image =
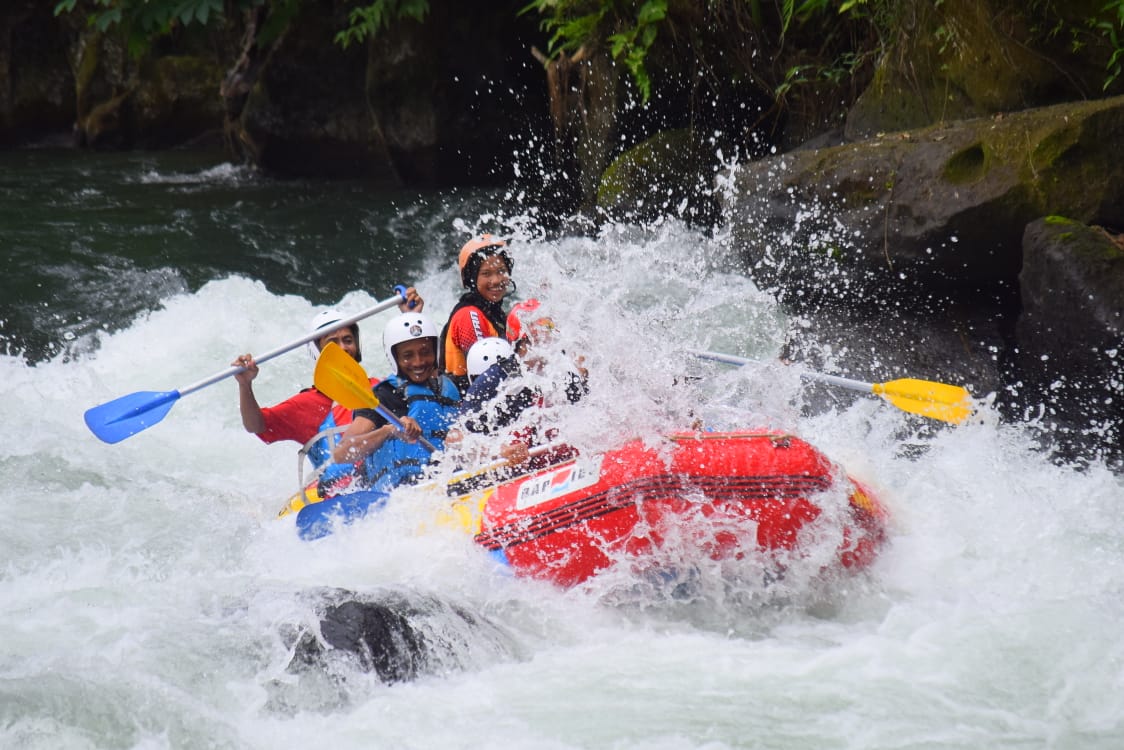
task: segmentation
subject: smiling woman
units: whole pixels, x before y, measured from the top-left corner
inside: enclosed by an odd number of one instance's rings
[[[507,243],[488,233],[467,242],[459,252],[458,263],[462,286],[466,291],[455,306],[441,335],[440,366],[463,393],[468,387],[467,355],[473,344],[482,339],[492,337],[507,337],[507,315],[502,306],[504,298],[515,291],[515,283],[510,279],[514,264],[507,250]]]

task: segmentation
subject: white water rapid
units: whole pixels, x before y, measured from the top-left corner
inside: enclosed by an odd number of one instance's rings
[[[269,349],[299,336],[317,308],[302,297],[274,295],[260,282],[234,275],[170,297],[82,358],[27,365],[20,357],[0,356],[4,444],[0,457],[0,748],[471,748],[667,750],[742,748],[1069,748],[1114,750],[1124,745],[1124,479],[1098,466],[1082,471],[1051,464],[1019,425],[1002,424],[986,411],[965,427],[920,429],[919,420],[869,396],[817,414],[801,409],[799,368],[775,360],[791,322],[746,278],[721,272],[722,244],[672,222],[652,229],[613,229],[599,239],[523,240],[514,246],[519,298],[541,297],[571,350],[584,353],[594,393],[565,416],[562,428],[583,446],[686,427],[697,416],[713,427],[777,426],[802,436],[875,490],[892,514],[891,542],[869,575],[848,584],[829,608],[799,602],[758,607],[715,594],[692,604],[620,602],[612,581],[567,591],[509,576],[468,539],[449,531],[418,532],[431,508],[421,499],[312,544],[299,541],[290,521],[274,518],[297,482],[294,446],[266,446],[241,430],[233,379],[183,398],[159,424],[116,445],[101,444],[82,423],[84,409],[130,392],[179,388],[225,368],[236,353]],[[390,686],[357,669],[320,677],[289,672],[292,628],[314,619],[308,592],[322,587],[408,590],[460,604],[488,618],[504,637],[465,642],[449,668]],[[369,280],[337,301],[346,312],[370,306],[394,282],[414,282],[440,325],[456,298],[454,248],[429,248],[422,278]],[[311,384],[312,360],[302,348],[263,366],[255,388],[265,404]],[[373,374],[386,374],[379,336],[384,315],[361,323],[364,363]],[[755,358],[761,365],[737,369],[693,361],[687,349],[705,349]]]

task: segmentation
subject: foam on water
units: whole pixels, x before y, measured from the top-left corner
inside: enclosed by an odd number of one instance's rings
[[[790,322],[749,280],[721,272],[722,244],[670,222],[652,230],[618,229],[599,238],[544,241],[527,236],[513,246],[520,297],[540,296],[560,327],[559,349],[583,354],[594,387],[589,399],[557,416],[572,441],[588,449],[634,435],[654,437],[698,419],[717,428],[775,425],[805,438],[877,491],[892,513],[892,542],[868,577],[845,583],[827,610],[800,601],[757,609],[719,595],[668,607],[620,604],[613,580],[570,591],[512,578],[469,540],[426,523],[439,499],[414,498],[316,543],[299,542],[289,521],[273,518],[297,483],[293,445],[265,446],[241,430],[233,379],[182,398],[159,424],[112,447],[94,440],[81,421],[85,409],[133,391],[178,389],[224,368],[240,351],[263,351],[300,336],[317,308],[301,297],[275,295],[258,282],[235,276],[171,297],[76,361],[52,360],[30,368],[21,358],[0,356],[0,390],[5,406],[0,547],[0,745],[15,747],[465,747],[578,748],[1117,747],[1124,738],[1124,596],[1124,482],[1099,466],[1081,472],[1049,463],[1019,425],[1003,425],[988,414],[961,428],[931,428],[870,397],[841,410],[805,414],[798,369],[774,362]],[[439,596],[483,613],[510,637],[511,650],[469,644],[460,669],[389,687],[356,670],[334,681],[289,673],[292,627],[315,620],[308,592],[325,586],[363,591],[392,586]],[[262,404],[274,402],[309,384],[313,363],[303,348],[264,365],[255,386]],[[450,252],[436,252],[418,285],[435,320],[442,323],[458,292]],[[378,333],[387,314],[361,323],[364,363],[373,374],[386,374]],[[761,366],[726,368],[693,362],[686,349],[709,349],[759,359]],[[350,292],[336,306],[348,312],[374,304],[367,292]]]

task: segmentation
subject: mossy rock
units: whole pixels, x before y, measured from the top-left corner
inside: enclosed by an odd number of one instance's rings
[[[1044,31],[1043,9],[1007,0],[906,0],[896,5],[894,41],[880,60],[871,83],[849,111],[845,131],[850,140],[934,124],[1018,110],[1100,95],[1105,76],[1104,64],[1111,52],[1099,35],[1086,32],[1087,22],[1104,14],[1100,0],[1077,0],[1049,10],[1050,21],[1058,26],[1051,35]],[[1081,31],[1085,42],[1080,48],[1066,48],[1067,32]]]
[[[1124,255],[1120,237],[1097,227],[1055,215],[1029,223],[1024,236],[1023,267],[1019,277],[1021,312],[1015,328],[1017,377],[1024,388],[1048,394],[1051,418],[1074,425],[1101,423],[1098,433],[1119,457],[1123,425],[1117,420],[1105,423],[1103,409],[1110,404],[1118,404],[1124,392],[1120,377],[1120,357],[1124,355]]]
[[[151,146],[172,146],[206,133],[221,129],[223,122],[223,104],[219,93],[224,71],[217,61],[191,55],[169,55],[148,61],[141,69],[140,80],[132,99],[132,125],[136,142]]]
[[[1124,165],[1116,151],[1124,139],[1124,96],[1025,111],[1001,117],[980,118],[813,151],[793,152],[739,167],[727,215],[731,216],[734,236],[758,274],[775,268],[776,278],[764,278],[767,285],[813,281],[824,269],[809,265],[825,246],[839,248],[832,256],[879,285],[905,283],[954,289],[1014,288],[1022,262],[1022,233],[1029,222],[1046,215],[1065,215],[1077,221],[1113,227],[1124,227]]]
[[[686,129],[661,132],[619,155],[603,173],[597,193],[597,209],[610,217],[638,221],[649,220],[653,217],[678,213],[678,207],[690,201],[698,182],[697,160],[692,158],[693,149],[690,131]]]

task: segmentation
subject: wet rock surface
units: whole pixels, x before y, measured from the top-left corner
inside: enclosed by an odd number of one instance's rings
[[[458,671],[494,661],[512,658],[516,652],[515,640],[507,631],[467,605],[406,589],[386,589],[361,593],[338,589],[325,589],[311,593],[317,621],[299,627],[288,671],[297,673],[318,669],[336,673],[356,670],[367,673],[388,684],[416,679],[421,676]]]

